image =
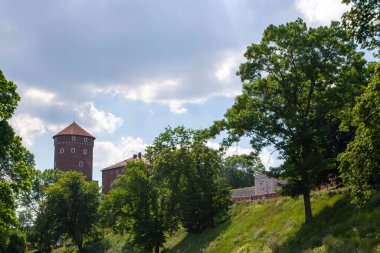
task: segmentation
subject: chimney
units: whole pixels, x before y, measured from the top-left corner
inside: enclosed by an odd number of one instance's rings
[[[142,155],[141,156],[141,152],[138,152],[138,158],[141,159]]]

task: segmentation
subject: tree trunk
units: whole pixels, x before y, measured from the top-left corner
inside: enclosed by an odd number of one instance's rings
[[[79,253],[82,253],[83,251],[83,241],[82,236],[79,236],[78,241],[77,239],[77,244]]]
[[[305,217],[305,224],[306,224],[312,221],[312,213],[310,197],[310,190],[305,190],[303,194],[304,199]]]
[[[159,245],[156,245],[155,248],[155,253],[159,253]]]

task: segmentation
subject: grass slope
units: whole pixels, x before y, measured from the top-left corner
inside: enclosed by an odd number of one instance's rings
[[[357,209],[351,206],[348,198],[344,193],[334,192],[313,195],[312,202],[314,217],[314,222],[304,225],[304,217],[303,200],[287,198],[257,202],[253,204],[239,204],[233,208],[231,218],[227,221],[198,235],[188,235],[184,232],[177,233],[168,243],[165,252],[169,253],[190,252],[194,253],[199,252],[217,253],[263,252],[306,253],[361,252],[365,253],[380,252],[380,193],[363,209]]]
[[[217,226],[198,235],[188,234],[182,230],[170,237],[162,252],[169,253],[197,253],[201,252],[214,253],[246,253],[263,253],[267,252],[280,253],[370,253],[380,253],[380,192],[365,207],[358,209],[350,205],[350,201],[344,192],[337,191],[312,195],[312,204],[314,215],[314,222],[304,225],[304,212],[302,199],[283,198],[274,200],[258,201],[251,203],[238,204],[232,208],[230,218]],[[124,237],[109,234],[99,243],[87,248],[86,252],[101,253],[133,252],[126,242]],[[58,251],[53,253],[76,252],[62,249]]]

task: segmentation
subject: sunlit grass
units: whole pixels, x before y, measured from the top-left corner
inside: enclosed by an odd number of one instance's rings
[[[322,194],[315,194],[312,198],[313,211],[315,219],[311,224],[304,225],[304,211],[302,198],[283,198],[236,205],[231,211],[231,216],[230,220],[199,235],[190,235],[175,245],[170,247],[166,252],[226,252],[287,252],[291,253],[330,252],[380,252],[380,193],[365,208],[357,209],[350,205],[348,197],[343,192],[327,192]]]
[[[352,206],[348,197],[344,190],[312,194],[312,202],[314,221],[304,226],[304,211],[302,198],[284,198],[249,202],[237,204],[231,209],[229,218],[215,227],[207,230],[200,234],[187,234],[183,229],[178,231],[170,237],[162,251],[168,253],[198,253],[202,252],[209,253],[261,253],[265,252],[284,253],[380,253],[380,192],[365,207],[358,209]],[[100,253],[135,252],[126,242],[126,238],[119,235],[107,234],[104,239],[95,245],[87,246],[87,252]],[[55,250],[54,253],[62,253],[75,252],[75,248]]]

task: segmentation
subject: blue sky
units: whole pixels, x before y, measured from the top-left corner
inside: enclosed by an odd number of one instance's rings
[[[175,1],[158,0],[37,0],[33,1],[23,0],[14,1],[0,0],[0,68],[7,79],[15,82],[22,99],[11,123],[23,140],[24,145],[35,155],[36,167],[42,170],[53,167],[54,148],[52,136],[71,123],[75,114],[76,122],[96,137],[94,152],[94,180],[101,180],[100,169],[125,159],[138,152],[142,152],[166,126],[184,125],[196,129],[210,126],[214,120],[221,119],[226,110],[233,104],[234,98],[241,90],[240,80],[235,74],[239,64],[244,61],[243,54],[249,44],[258,43],[267,25],[290,22],[301,16],[310,26],[327,25],[332,19],[338,19],[347,8],[337,0],[182,0]],[[263,162],[267,167],[279,163],[267,148],[261,155]],[[229,154],[249,153],[249,146],[243,141],[230,149]],[[216,141],[209,144],[216,146]]]

